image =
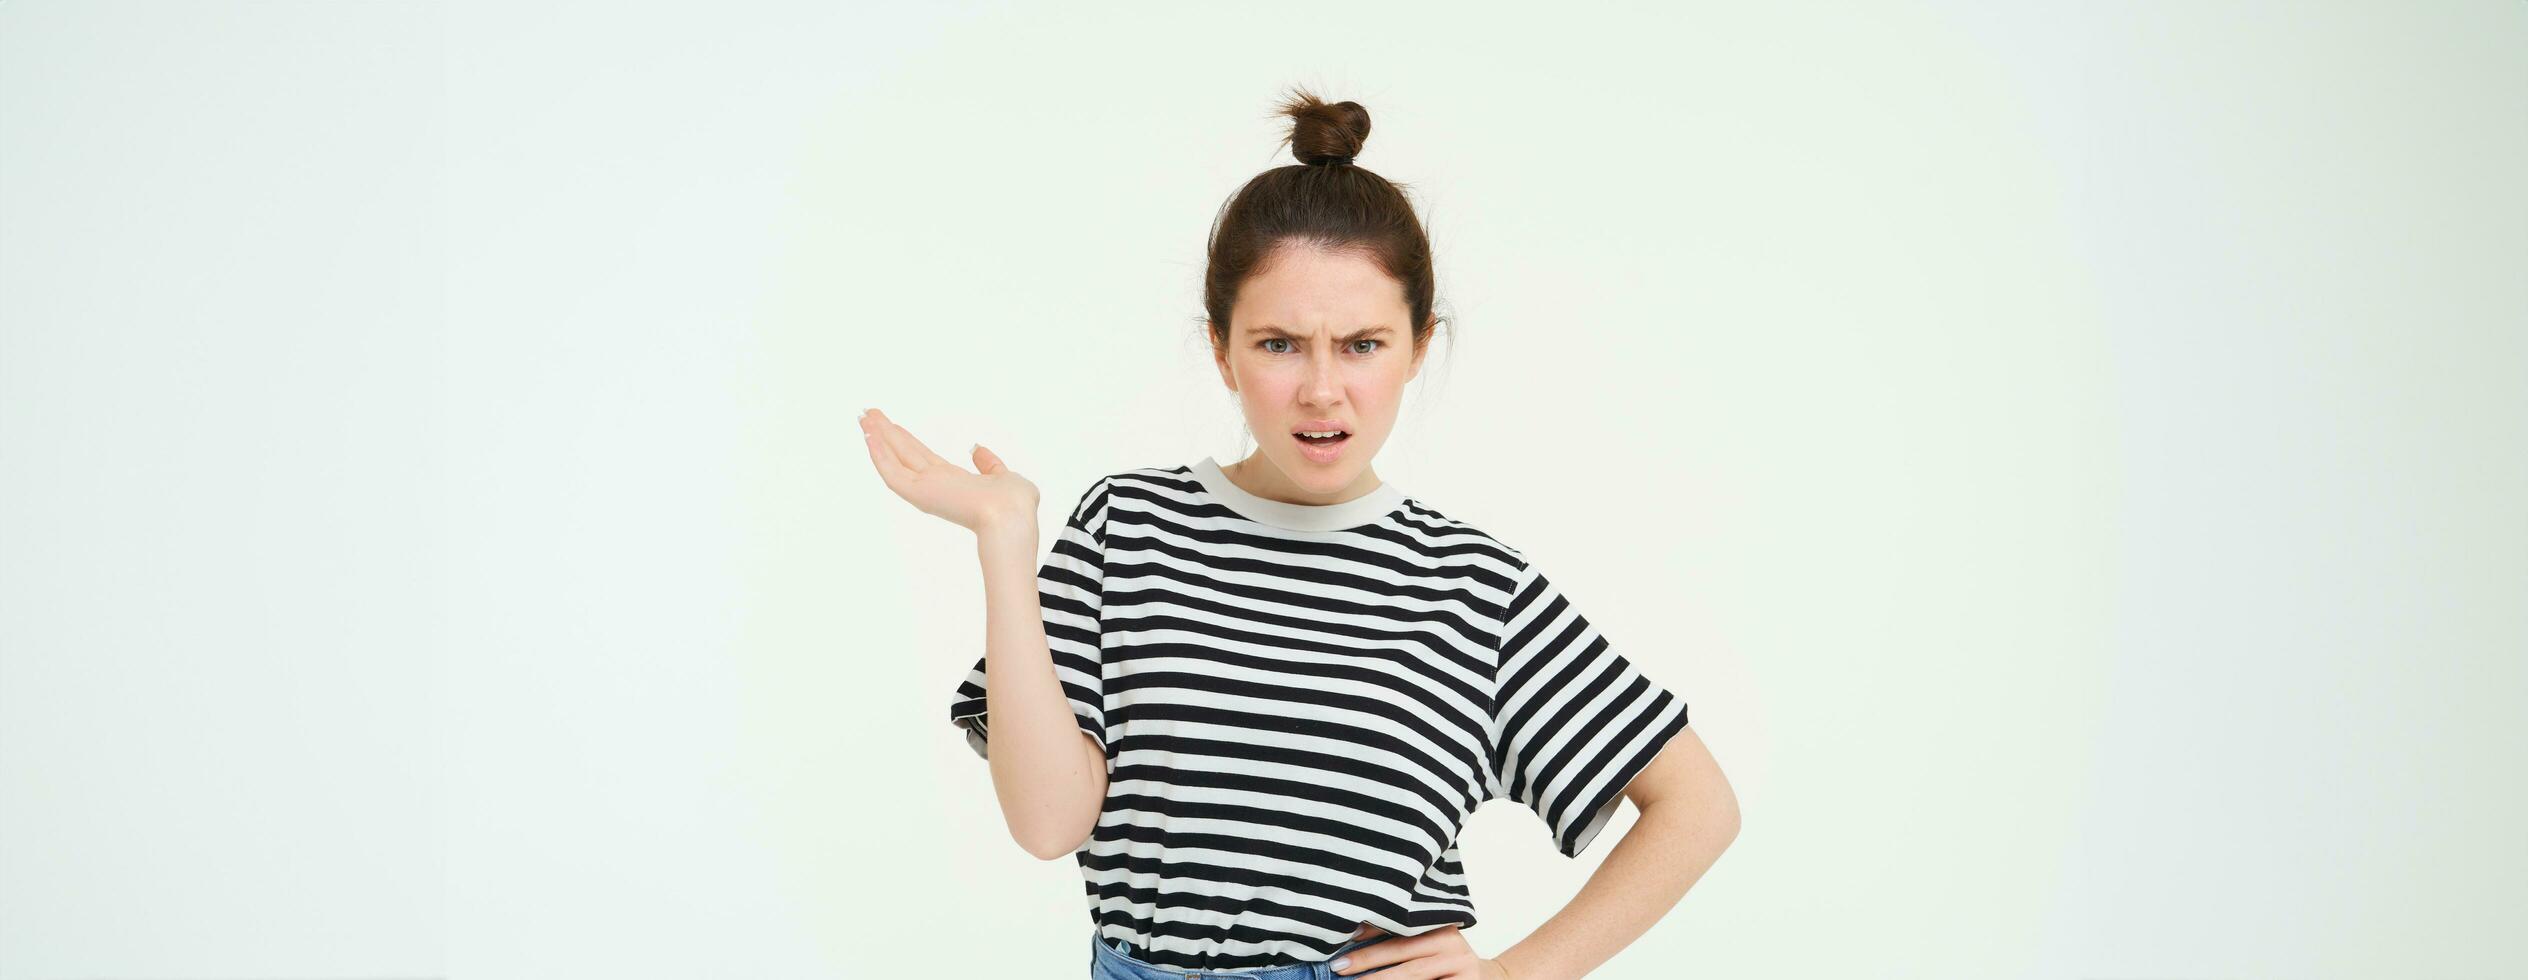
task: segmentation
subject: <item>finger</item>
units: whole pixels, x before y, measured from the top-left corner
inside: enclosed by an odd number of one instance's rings
[[[876,415],[876,408],[864,409],[857,419],[857,424],[869,446],[874,461],[880,454],[884,454],[889,458],[893,458],[892,450],[883,439],[882,428]]]
[[[1444,959],[1408,951],[1380,951],[1387,943],[1355,949],[1345,955],[1346,965],[1333,971],[1339,976],[1354,977],[1366,974],[1369,980],[1431,980],[1442,975],[1446,964]]]
[[[883,435],[878,410],[870,407],[860,416],[860,425],[874,466],[887,486],[900,494],[914,474],[903,462]]]
[[[1467,974],[1449,957],[1437,955],[1427,955],[1409,959],[1369,975],[1367,980],[1448,980],[1448,978],[1473,977],[1480,980],[1480,976]]]
[[[880,435],[895,452],[898,459],[909,470],[918,472],[935,464],[946,464],[946,460],[932,451],[905,428],[886,417],[882,411],[872,409],[872,413],[879,426]]]
[[[1369,974],[1364,980],[1444,980],[1458,976],[1443,959],[1435,957],[1422,957],[1404,961]]]
[[[978,443],[974,448],[973,456],[978,473],[989,475],[1005,469],[1005,465],[997,455],[987,448],[983,447]]]
[[[1337,957],[1343,965],[1332,968],[1340,976],[1356,976],[1366,971],[1409,961],[1420,955],[1418,948],[1408,943],[1408,938],[1390,938],[1354,948]],[[1377,974],[1383,980],[1391,971]]]
[[[864,433],[864,439],[874,466],[883,482],[892,490],[901,493],[902,489],[913,476],[912,472],[901,463],[885,440],[874,429]]]

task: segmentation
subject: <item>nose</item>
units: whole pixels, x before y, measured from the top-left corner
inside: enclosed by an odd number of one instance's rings
[[[1336,361],[1332,353],[1321,348],[1309,358],[1307,375],[1300,384],[1299,395],[1304,404],[1314,406],[1331,404],[1339,400],[1342,385]]]

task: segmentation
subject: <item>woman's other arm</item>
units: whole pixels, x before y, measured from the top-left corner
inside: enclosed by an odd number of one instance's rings
[[[1734,840],[1739,828],[1738,803],[1726,778],[1691,726],[1681,729],[1627,787],[1624,795],[1640,809],[1638,819],[1568,904],[1523,939],[1494,957],[1514,980],[1552,980],[1585,976],[1637,939],[1670,910]]]
[[[873,407],[858,419],[873,465],[888,488],[921,510],[974,531],[983,572],[986,603],[985,676],[991,722],[986,757],[1005,822],[1013,838],[1029,853],[1048,860],[1073,852],[1088,836],[1101,809],[1106,783],[1104,754],[1094,738],[1080,728],[1056,676],[1045,631],[1036,566],[1038,489],[989,450],[976,445],[972,472],[944,459]]]

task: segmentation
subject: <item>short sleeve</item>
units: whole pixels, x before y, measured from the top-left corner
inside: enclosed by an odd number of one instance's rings
[[[1491,796],[1516,799],[1546,822],[1562,855],[1577,858],[1611,819],[1628,784],[1687,723],[1686,702],[1634,667],[1531,563],[1519,570],[1498,637],[1491,753]]]
[[[1107,745],[1101,666],[1099,617],[1103,576],[1104,527],[1112,480],[1102,478],[1083,495],[1064,523],[1036,575],[1045,634],[1055,674],[1081,730],[1093,737],[1102,749]],[[948,720],[964,730],[965,739],[979,757],[988,758],[988,715],[985,658],[979,655],[952,694]]]

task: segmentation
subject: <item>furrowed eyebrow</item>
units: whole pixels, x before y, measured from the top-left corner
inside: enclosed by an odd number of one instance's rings
[[[1383,325],[1363,328],[1338,338],[1344,342],[1390,334],[1393,328]],[[1296,340],[1307,339],[1304,336],[1292,333],[1277,326],[1266,325],[1253,328],[1251,332],[1260,337],[1271,337],[1276,336]]]

